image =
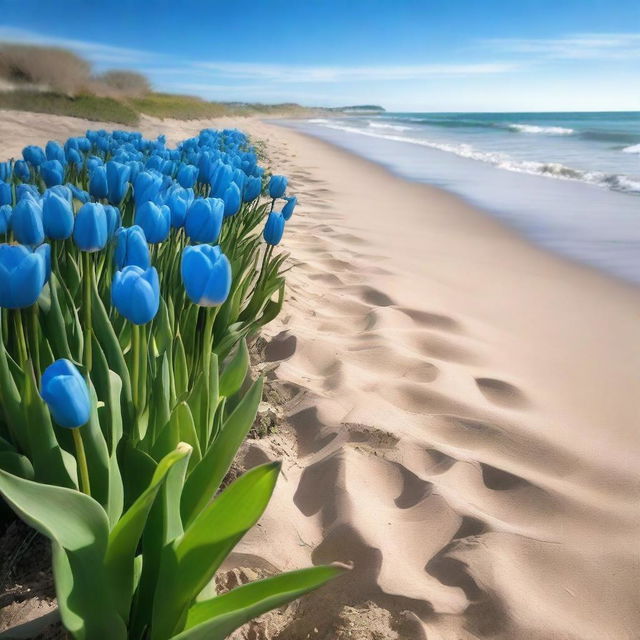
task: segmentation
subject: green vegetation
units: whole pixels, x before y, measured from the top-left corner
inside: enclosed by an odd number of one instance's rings
[[[133,108],[122,102],[112,98],[89,95],[80,95],[72,97],[57,93],[26,90],[0,92],[0,109],[11,109],[84,118],[95,121],[102,121],[118,123],[128,125],[137,125],[140,116]]]

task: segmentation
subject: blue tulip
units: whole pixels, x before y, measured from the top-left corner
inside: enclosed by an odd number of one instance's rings
[[[108,194],[108,187],[106,166],[96,166],[91,172],[89,183],[89,192],[94,198],[99,199],[106,198]]]
[[[264,230],[263,235],[266,243],[270,245],[277,245],[281,240],[284,232],[285,220],[280,212],[271,212],[268,217]]]
[[[72,194],[71,190],[68,185],[56,185],[46,190],[44,195],[46,196],[47,193],[54,193],[59,196],[71,203],[72,199]]]
[[[11,221],[12,213],[12,209],[10,205],[7,204],[0,206],[0,234],[5,234],[9,232]]]
[[[0,180],[0,206],[7,205],[12,203],[12,194],[11,185],[5,182]]]
[[[142,228],[149,243],[158,243],[164,241],[168,236],[170,231],[171,215],[170,209],[165,205],[158,206],[153,201],[146,201],[137,207],[135,215],[135,224]]]
[[[120,205],[126,193],[128,187],[131,170],[129,166],[116,162],[112,160],[106,163],[106,170],[108,190],[108,199],[111,204],[116,205]]]
[[[40,147],[33,145],[29,145],[23,149],[22,154],[25,161],[36,167],[38,167],[47,160],[44,151]]]
[[[102,158],[95,156],[91,156],[87,158],[86,165],[90,174],[98,167],[103,166],[103,162]]]
[[[0,307],[15,309],[27,307],[33,305],[37,300],[45,283],[46,273],[45,256],[41,253],[33,253],[26,247],[22,245],[16,245],[0,244]]]
[[[146,324],[154,318],[158,310],[160,301],[159,282],[157,271],[154,267],[150,267],[145,270],[135,265],[130,265],[115,273],[112,285],[112,303],[123,316],[136,325]]]
[[[13,171],[11,162],[0,162],[0,180],[5,181],[5,182],[10,180],[12,175],[12,171]]]
[[[66,158],[68,163],[74,165],[78,168],[82,166],[83,161],[80,152],[76,149],[69,149],[66,153]]]
[[[16,186],[16,197],[18,201],[23,199],[24,197],[29,196],[37,202],[40,200],[40,193],[38,189],[32,184],[23,183]]]
[[[192,165],[182,165],[178,171],[177,176],[177,180],[180,185],[184,188],[191,188],[195,185],[198,175],[198,168]]]
[[[260,177],[249,176],[246,181],[244,186],[243,195],[243,202],[250,202],[256,199],[260,195],[262,187],[262,183]]]
[[[60,161],[55,159],[46,161],[40,166],[41,175],[47,187],[50,187],[62,184],[64,177],[64,169]]]
[[[224,213],[224,202],[217,198],[201,198],[195,200],[191,205],[187,211],[185,221],[185,232],[192,242],[205,243],[215,243],[219,236],[221,230]]]
[[[283,197],[285,193],[287,185],[287,177],[280,175],[272,175],[270,179],[269,186],[269,191],[270,197],[274,199]]]
[[[16,177],[23,181],[28,181],[30,178],[30,171],[29,166],[27,162],[23,160],[17,160],[14,165],[14,173]]]
[[[184,189],[179,187],[170,191],[170,192],[166,200],[166,203],[171,212],[171,226],[174,228],[179,228],[184,226],[186,214],[188,209],[194,201],[194,193],[192,189]]]
[[[282,209],[282,215],[286,222],[289,220],[293,214],[295,207],[297,203],[297,197],[286,197],[287,202]]]
[[[227,188],[231,183],[233,179],[233,167],[225,163],[218,161],[215,165],[212,173],[209,179],[211,186],[211,194],[216,197],[222,197]]]
[[[89,421],[91,409],[91,402],[87,383],[73,363],[66,359],[58,359],[45,369],[41,379],[41,396],[46,403],[55,421],[59,426],[67,428],[76,428],[84,425]]]
[[[234,215],[239,211],[241,203],[241,195],[240,190],[236,184],[233,181],[226,190],[223,197],[224,203],[224,216],[229,217]]]
[[[108,239],[108,230],[106,213],[103,205],[98,203],[86,203],[80,209],[76,217],[73,233],[74,242],[80,250],[90,252],[99,251],[105,247]]]
[[[38,245],[42,243],[45,238],[42,215],[42,206],[30,196],[19,200],[13,211],[11,223],[15,238],[21,243],[27,245]]]
[[[121,227],[116,233],[116,246],[114,259],[118,270],[122,270],[126,266],[134,265],[146,270],[151,265],[149,249],[143,229],[140,226],[134,225],[128,228]]]
[[[155,201],[159,194],[162,186],[162,176],[156,173],[153,173],[149,171],[141,171],[136,177],[134,184],[134,200],[136,205],[138,206],[148,201]]]
[[[79,201],[84,204],[88,203],[90,200],[90,195],[89,193],[70,183],[67,185],[70,190],[72,194],[73,198]]]
[[[208,307],[220,305],[226,301],[230,291],[232,276],[231,267],[228,259],[221,251],[219,246],[214,246],[207,244],[188,246],[183,251],[181,262],[181,273],[186,292],[191,301],[198,305]]]
[[[43,197],[42,206],[42,215],[44,231],[47,237],[57,240],[62,240],[70,237],[73,231],[74,223],[74,216],[70,201],[62,197],[55,192],[51,191],[46,191]]]
[[[108,239],[111,239],[119,228],[121,227],[121,217],[120,212],[118,208],[111,205],[105,205],[104,207],[107,220],[107,229]]]
[[[55,160],[59,161],[62,165],[66,164],[65,152],[62,146],[58,143],[54,141],[48,141],[45,148],[45,153],[47,160]]]

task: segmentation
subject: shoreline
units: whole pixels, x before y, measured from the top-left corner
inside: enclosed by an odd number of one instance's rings
[[[259,346],[270,393],[278,405],[278,429],[266,438],[246,442],[239,464],[248,467],[274,458],[284,459],[283,472],[266,515],[239,545],[225,567],[239,583],[261,574],[330,561],[354,562],[353,570],[344,579],[252,624],[255,631],[282,640],[301,638],[369,640],[373,632],[390,639],[603,640],[632,640],[640,620],[635,602],[640,585],[636,560],[640,456],[637,434],[640,357],[640,292],[637,287],[537,247],[494,218],[444,190],[397,177],[379,165],[310,136],[256,119],[229,119],[189,122],[146,120],[140,128],[147,134],[164,129],[173,143],[207,126],[237,126],[265,143],[272,169],[290,177],[290,191],[300,198],[283,243],[292,263],[283,313],[262,334]],[[0,140],[10,149],[5,132],[24,145],[73,134],[101,124],[44,116],[25,122],[0,116]]]

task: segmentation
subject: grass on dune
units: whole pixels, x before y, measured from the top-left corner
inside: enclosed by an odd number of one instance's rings
[[[135,109],[122,102],[112,98],[89,95],[79,95],[75,97],[70,97],[59,93],[17,90],[13,91],[0,92],[0,109],[11,109],[84,118],[94,121],[100,121],[113,122],[128,125],[136,125],[139,120],[139,116]]]

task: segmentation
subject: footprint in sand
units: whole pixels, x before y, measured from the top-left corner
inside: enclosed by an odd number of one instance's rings
[[[510,408],[520,408],[528,406],[529,402],[523,392],[515,386],[502,380],[494,378],[483,377],[481,378],[476,378],[475,381],[479,389],[486,398],[491,402],[497,405]]]

